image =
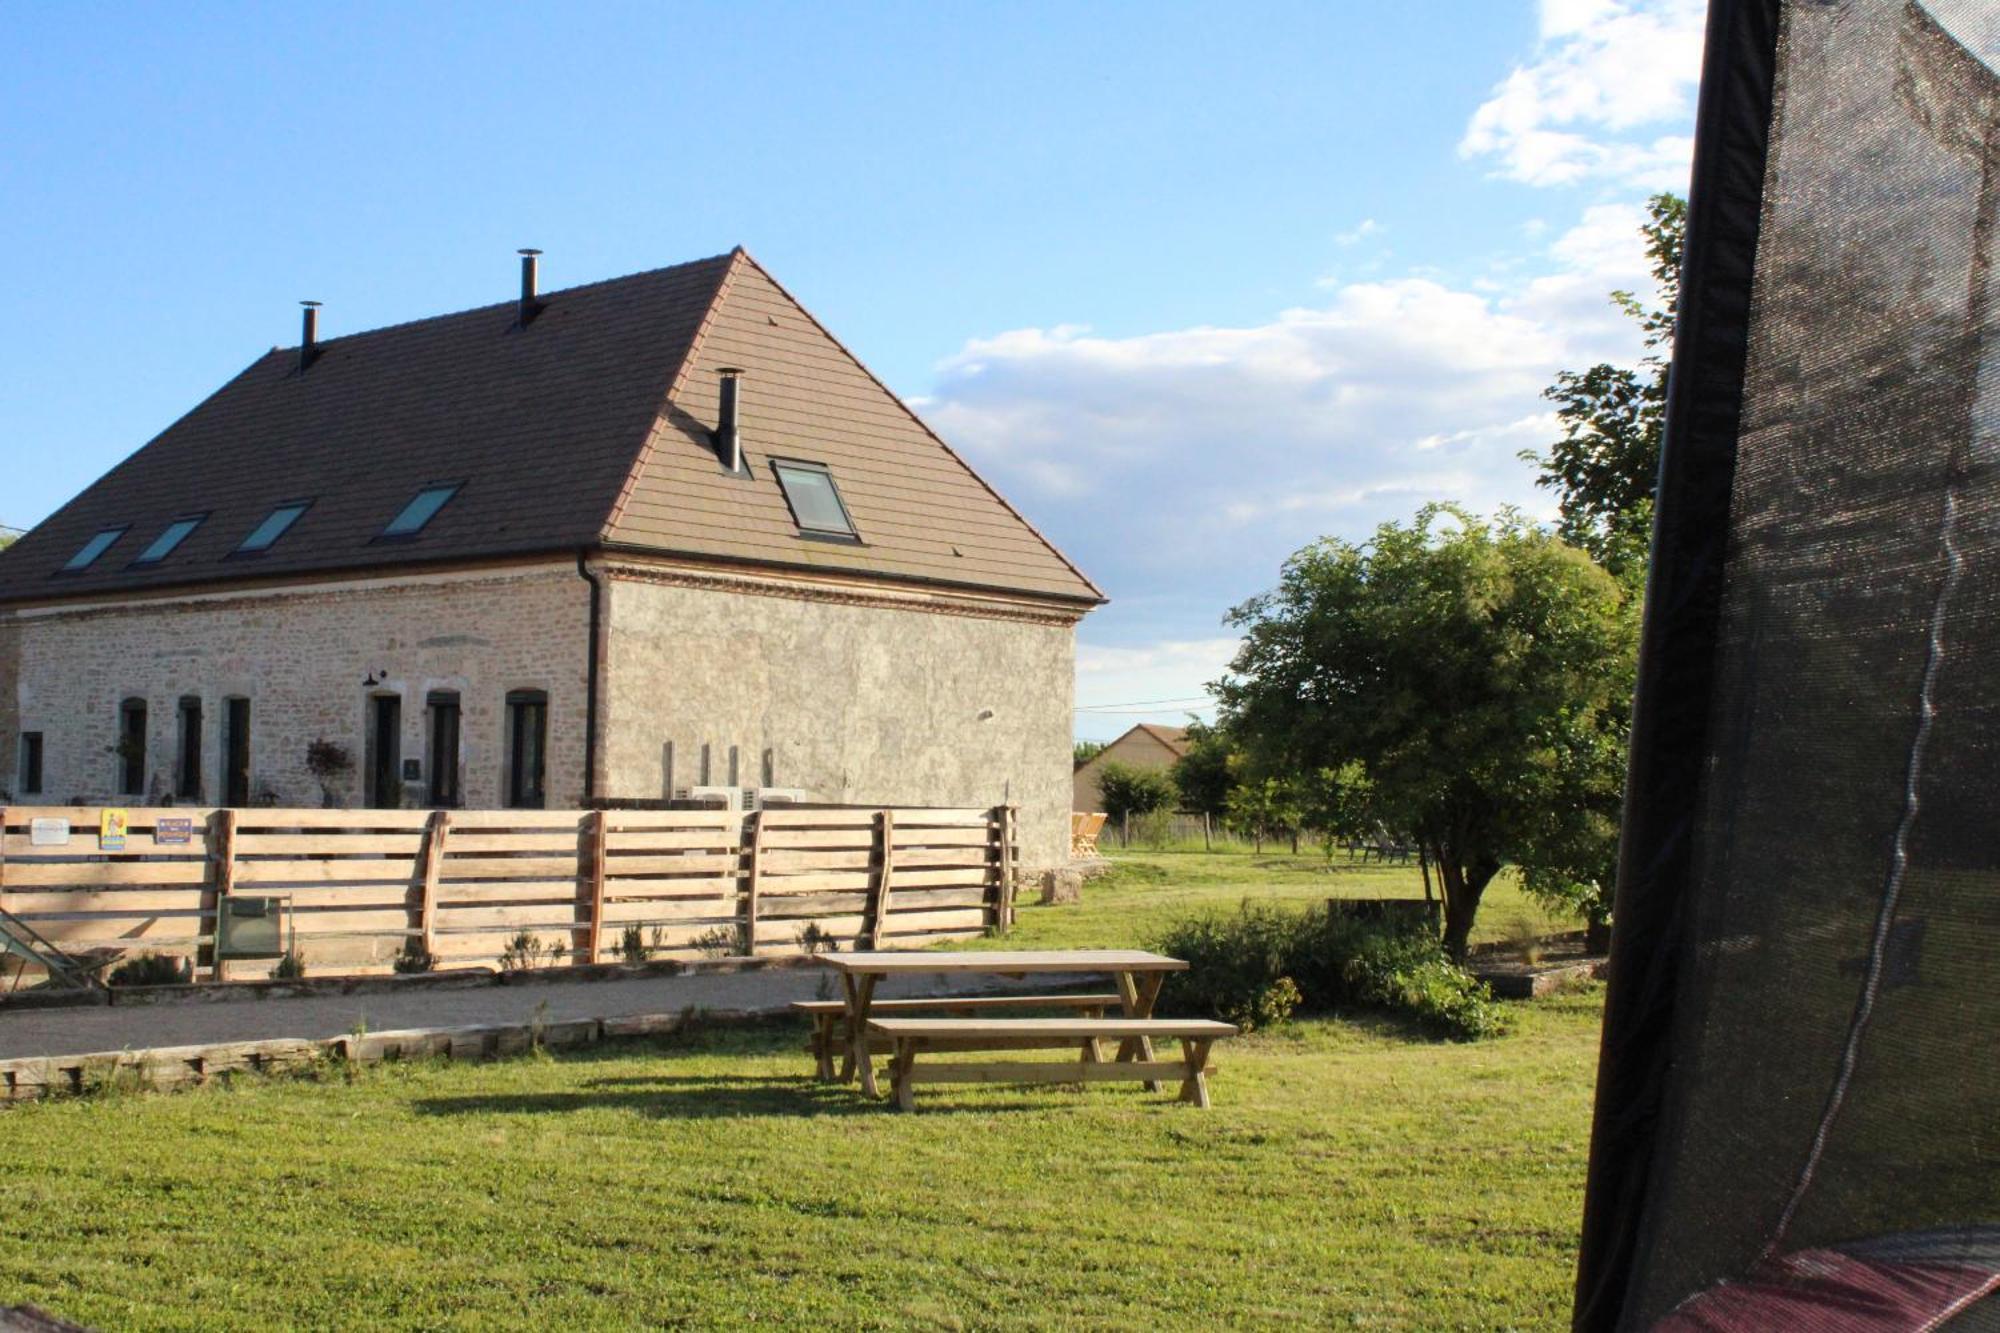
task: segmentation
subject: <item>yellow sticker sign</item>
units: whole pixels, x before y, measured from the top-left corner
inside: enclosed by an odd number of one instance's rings
[[[101,811],[99,832],[100,850],[106,852],[123,850],[126,845],[129,820],[129,811],[125,809],[108,808]]]

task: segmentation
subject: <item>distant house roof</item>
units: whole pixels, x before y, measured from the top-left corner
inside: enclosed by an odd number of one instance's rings
[[[24,603],[200,584],[594,550],[653,554],[920,581],[1096,604],[1103,595],[739,249],[723,256],[545,294],[540,312],[523,327],[511,302],[322,341],[303,374],[296,349],[272,349],[0,555],[0,602]],[[820,464],[831,473],[859,540],[829,541],[800,530],[770,465],[774,459]],[[741,432],[748,473],[729,473],[711,448],[723,365],[744,369]],[[281,508],[306,505],[261,553],[238,549]],[[88,543],[113,528],[120,534],[83,568],[61,572]],[[170,528],[198,518],[176,541],[160,541]],[[399,514],[416,532],[384,533]]]
[[[1135,726],[1131,731],[1142,732],[1150,736],[1172,752],[1176,758],[1185,757],[1188,749],[1187,729],[1183,727],[1168,727],[1146,723],[1142,723]]]

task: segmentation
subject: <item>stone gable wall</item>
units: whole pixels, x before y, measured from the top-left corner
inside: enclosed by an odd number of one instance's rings
[[[1057,618],[1011,619],[888,605],[866,598],[767,595],[618,577],[607,580],[606,779],[612,797],[659,798],[695,785],[793,787],[819,802],[871,805],[1020,806],[1020,858],[1024,871],[1067,864],[1075,626]]]

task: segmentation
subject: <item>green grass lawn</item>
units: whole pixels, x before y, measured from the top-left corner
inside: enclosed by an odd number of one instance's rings
[[[908,1116],[812,1081],[797,1027],[718,1030],[480,1065],[419,1062],[232,1083],[179,1094],[122,1093],[25,1105],[0,1113],[0,1305],[29,1300],[103,1329],[252,1327],[723,1326],[1195,1328],[1291,1324],[1418,1329],[1554,1328],[1567,1323],[1601,992],[1595,987],[1516,1007],[1508,1035],[1479,1044],[1430,1043],[1383,1019],[1317,1017],[1219,1046],[1210,1112],[1123,1084],[1088,1088],[929,1088]],[[1074,909],[1023,907],[1015,945],[1132,943],[1173,912],[1257,892],[1303,900],[1413,886],[1413,872],[1171,855],[1133,857]]]
[[[1330,861],[1314,852],[1299,856],[1239,848],[1213,851],[1111,851],[1112,871],[1084,883],[1082,904],[1046,908],[1022,898],[1015,928],[1007,937],[973,941],[964,948],[1072,948],[1141,946],[1174,918],[1201,911],[1232,910],[1246,898],[1315,907],[1332,897],[1423,897],[1422,879],[1415,863],[1352,862],[1340,851]],[[1486,889],[1473,937],[1475,943],[1581,928],[1581,921],[1552,916],[1520,890],[1515,873],[1508,869]]]
[[[1212,1111],[1198,1112],[1128,1085],[1074,1089],[935,1089],[905,1116],[809,1081],[794,1030],[732,1031],[483,1065],[393,1064],[313,1081],[244,1079],[227,1088],[53,1101],[0,1114],[0,1304],[28,1299],[102,1328],[822,1323],[834,1326],[1204,1327],[1291,1323],[1420,1329],[1554,1327],[1565,1322],[1580,1201],[1598,994],[1591,989],[1523,1008],[1509,1037],[1477,1045],[1423,1043],[1384,1023],[1312,1020],[1221,1048]]]

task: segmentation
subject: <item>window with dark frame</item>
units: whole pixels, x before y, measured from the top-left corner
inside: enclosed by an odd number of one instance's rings
[[[441,482],[428,485],[409,501],[378,536],[384,539],[405,539],[417,536],[462,487],[463,482]]]
[[[546,801],[547,695],[539,690],[510,691],[506,697],[508,762],[507,783],[507,805],[511,808],[544,808]]]
[[[858,540],[858,534],[829,469],[820,464],[785,460],[772,460],[772,467],[796,523],[803,533]]]
[[[141,567],[160,563],[200,526],[206,514],[178,518],[168,525],[141,554],[132,561],[132,567]]]
[[[223,804],[230,807],[239,808],[249,805],[251,776],[251,700],[238,696],[225,699],[224,728],[222,750],[224,763],[223,780]]]
[[[202,790],[202,741],[203,707],[199,696],[183,696],[178,702],[178,761],[175,791],[177,799],[199,801]]]
[[[20,795],[34,795],[43,792],[43,735],[39,732],[23,732],[20,736],[17,777]]]
[[[120,781],[118,793],[129,795],[143,794],[146,788],[147,706],[145,699],[135,697],[122,700],[120,707],[119,741],[117,747]]]
[[[59,572],[66,573],[79,572],[89,567],[98,559],[129,530],[130,524],[99,530],[64,564]]]
[[[459,773],[460,761],[461,711],[460,695],[450,691],[431,691],[426,698],[429,715],[429,740],[427,760],[430,777],[429,804],[438,808],[458,808],[463,802]]]
[[[402,806],[403,782],[401,775],[401,695],[392,693],[381,693],[370,696],[368,704],[369,722],[366,751],[365,784],[366,805],[376,809],[393,809]]]
[[[239,555],[258,554],[269,550],[289,529],[310,506],[311,500],[284,503],[274,508],[242,541],[232,554]]]

